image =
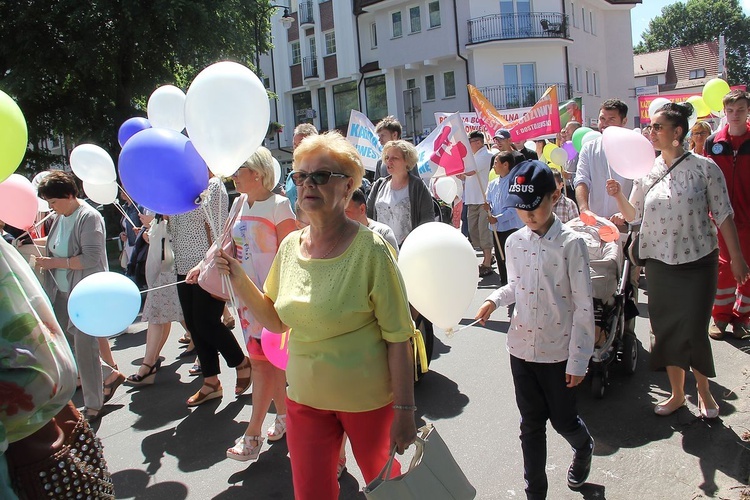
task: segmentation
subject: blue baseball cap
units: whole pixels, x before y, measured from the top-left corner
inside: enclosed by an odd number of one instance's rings
[[[537,209],[545,196],[557,190],[557,186],[551,169],[541,161],[535,160],[527,160],[520,163],[509,173],[511,177],[508,188],[508,196],[505,203],[506,207],[530,211]]]

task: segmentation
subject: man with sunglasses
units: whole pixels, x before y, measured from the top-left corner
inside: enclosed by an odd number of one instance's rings
[[[725,126],[707,139],[705,146],[706,156],[714,161],[721,169],[724,175],[732,206],[741,249],[746,261],[750,256],[750,177],[750,126],[748,122],[750,103],[750,94],[741,90],[733,90],[722,99],[727,122]],[[709,336],[718,341],[726,335],[728,325],[732,324],[732,335],[738,339],[750,339],[750,282],[739,286],[733,278],[730,266],[731,262],[725,241],[719,234],[719,269],[718,286],[712,313],[713,320],[709,330]]]

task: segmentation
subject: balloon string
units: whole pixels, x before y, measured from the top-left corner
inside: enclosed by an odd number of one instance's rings
[[[180,284],[187,282],[185,281],[187,280],[183,280],[173,283],[156,287],[141,291],[140,292],[141,294],[161,289],[166,288]]]
[[[475,321],[458,329],[450,328],[446,330],[446,335],[449,339],[450,338],[454,335],[460,331],[472,326],[476,325],[480,320],[481,319],[476,319]]]
[[[125,196],[127,197],[130,202],[136,209],[139,215],[142,215],[142,213],[139,209],[137,204],[135,202],[126,191],[122,185],[118,183],[116,183],[117,185]]]
[[[141,227],[142,226],[137,226],[128,215],[116,199],[113,204],[117,209],[126,219],[131,224],[134,229],[137,227]]]
[[[29,231],[33,228],[35,229],[36,227],[41,225],[42,224],[49,218],[55,214],[55,212],[50,212],[49,214],[39,221],[32,224],[29,229],[24,232],[16,238],[15,239],[17,240],[24,237],[24,236],[29,235]]]

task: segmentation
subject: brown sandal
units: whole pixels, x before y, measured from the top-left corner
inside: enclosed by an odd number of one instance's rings
[[[125,382],[126,378],[123,374],[118,372],[117,377],[112,382],[103,384],[103,403],[105,404],[112,399],[114,395],[117,388]]]
[[[241,364],[236,367],[237,373],[237,378],[235,390],[235,396],[239,396],[243,394],[250,388],[252,381],[252,367],[249,358],[246,356]],[[239,374],[241,370],[248,370],[249,373],[247,377],[240,377]]]
[[[204,383],[200,390],[190,397],[186,402],[187,406],[192,407],[200,405],[208,401],[223,397],[223,391],[220,382],[213,384],[208,383],[204,381]],[[212,392],[206,393],[201,391],[205,387],[210,388]]]

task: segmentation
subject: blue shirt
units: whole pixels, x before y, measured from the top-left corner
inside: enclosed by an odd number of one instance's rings
[[[489,229],[499,232],[504,232],[523,227],[524,225],[518,216],[515,208],[506,208],[505,206],[508,193],[509,183],[511,179],[510,174],[503,177],[497,177],[490,182],[487,189],[487,200],[490,206],[490,215],[498,219],[496,224],[489,223]]]

